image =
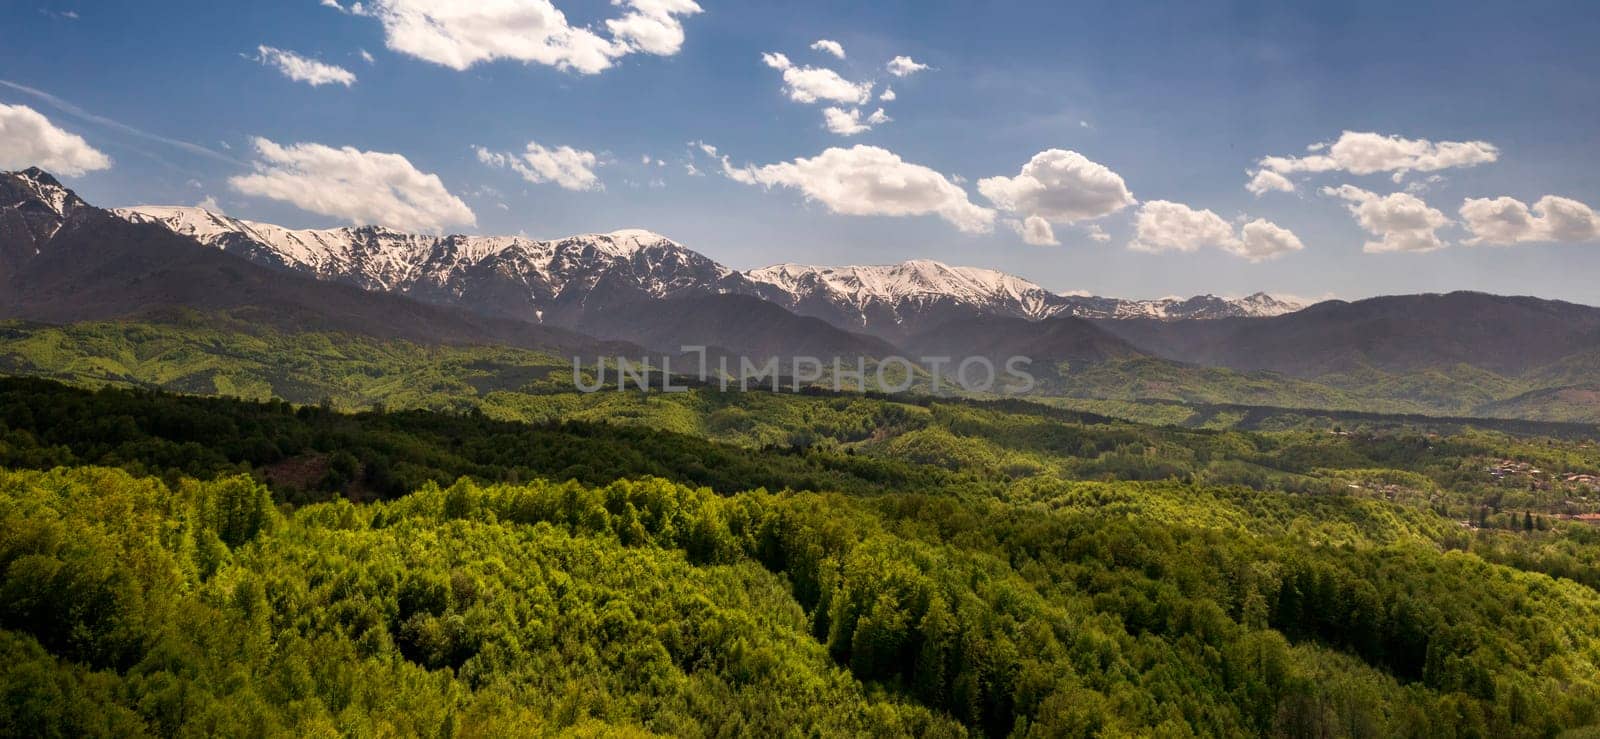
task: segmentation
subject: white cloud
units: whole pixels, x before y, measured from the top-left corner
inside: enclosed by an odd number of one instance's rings
[[[1137,216],[1135,239],[1128,245],[1131,250],[1155,253],[1167,251],[1192,252],[1208,246],[1223,247],[1235,240],[1233,226],[1210,210],[1195,210],[1185,205],[1168,201],[1157,200],[1144,203]]]
[[[359,55],[366,63],[371,64],[375,63],[375,59],[371,53],[364,49],[359,50]]]
[[[1458,212],[1473,235],[1465,244],[1503,245],[1534,242],[1580,242],[1600,240],[1600,218],[1590,206],[1578,201],[1558,196],[1546,195],[1538,200],[1531,208],[1521,201],[1509,197],[1466,199]]]
[[[846,54],[841,44],[836,41],[825,39],[821,39],[812,44],[810,48],[814,50],[827,53],[832,55],[839,59],[846,59]]]
[[[763,53],[762,60],[768,66],[782,72],[786,92],[792,101],[804,103],[814,103],[820,100],[856,105],[864,104],[871,100],[873,84],[869,82],[859,83],[850,82],[833,70],[818,67],[796,66],[782,53]]]
[[[231,177],[228,184],[239,193],[283,201],[310,212],[344,219],[355,224],[376,224],[407,231],[436,232],[453,225],[476,225],[476,217],[466,204],[446,189],[437,175],[419,171],[401,154],[361,151],[352,147],[334,148],[312,142],[282,146],[259,136],[252,141],[258,155],[253,174]]]
[[[1259,161],[1260,168],[1284,175],[1295,173],[1314,173],[1341,171],[1357,175],[1391,172],[1400,180],[1409,171],[1429,172],[1452,168],[1469,167],[1497,161],[1500,152],[1494,145],[1483,141],[1455,142],[1433,142],[1426,139],[1409,139],[1370,132],[1344,131],[1337,141],[1309,146],[1310,157],[1265,157]]]
[[[594,170],[598,163],[598,158],[594,153],[567,146],[548,148],[530,141],[521,154],[512,153],[504,154],[490,151],[482,147],[475,147],[479,161],[487,165],[511,169],[531,183],[554,183],[565,189],[576,191],[601,190],[603,186]]]
[[[614,0],[613,5],[627,5],[633,9],[620,19],[607,20],[606,25],[616,39],[627,45],[628,50],[663,56],[675,55],[680,51],[685,39],[685,33],[679,16],[689,16],[702,12],[701,6],[691,0],[628,0],[621,2]]]
[[[847,111],[838,107],[831,107],[824,110],[825,125],[830,132],[845,136],[851,136],[871,130],[874,126],[893,121],[881,107],[863,120],[860,109],[854,108]]]
[[[1040,246],[1054,246],[1060,243],[1055,236],[1053,228],[1048,221],[1037,216],[1030,216],[1022,220],[1009,219],[1006,224],[1018,233],[1026,244]]]
[[[906,77],[916,73],[929,69],[928,65],[919,63],[906,56],[897,56],[890,61],[886,66],[887,70],[893,75],[897,77]]]
[[[1159,200],[1145,203],[1141,206],[1136,222],[1134,239],[1128,244],[1131,250],[1155,253],[1174,251],[1189,253],[1210,247],[1253,261],[1262,261],[1305,248],[1300,240],[1290,231],[1263,219],[1257,219],[1245,224],[1238,234],[1233,225],[1210,210],[1196,210],[1184,204]]]
[[[1320,190],[1324,195],[1338,197],[1346,201],[1349,209],[1363,229],[1379,239],[1366,242],[1363,248],[1366,253],[1425,252],[1444,248],[1447,244],[1437,235],[1437,230],[1451,223],[1449,218],[1410,193],[1399,192],[1383,196],[1347,184],[1337,188],[1325,187]]]
[[[879,100],[883,102],[892,102],[896,100],[897,96],[893,89],[886,87],[882,94],[879,96]]]
[[[1108,215],[1136,203],[1122,177],[1108,168],[1073,151],[1050,149],[1037,154],[1024,166],[1017,177],[996,176],[979,180],[977,189],[999,208],[1025,216],[1037,216],[1056,223],[1072,223]]]
[[[1089,224],[1085,230],[1088,238],[1094,241],[1102,243],[1110,241],[1111,237],[1102,227],[1097,224]]]
[[[1258,197],[1270,191],[1295,192],[1295,186],[1289,179],[1276,172],[1264,169],[1255,172],[1253,178],[1246,188],[1250,192]]]
[[[343,68],[301,56],[293,52],[263,45],[258,47],[257,61],[267,66],[275,67],[285,76],[294,81],[305,82],[314,87],[330,84],[340,84],[349,87],[357,81],[354,74]]]
[[[1223,247],[1229,252],[1252,261],[1259,261],[1272,258],[1285,253],[1303,250],[1304,245],[1294,233],[1264,219],[1259,218],[1245,224],[1241,230],[1242,238],[1231,245]]]
[[[215,214],[226,215],[221,207],[215,198],[208,195],[194,206]]]
[[[678,53],[685,40],[682,18],[703,12],[693,0],[614,0],[612,4],[628,8],[623,17],[605,20],[608,38],[587,27],[574,27],[550,0],[489,0],[463,3],[458,0],[374,0],[366,7],[350,11],[377,17],[384,27],[388,49],[461,71],[479,63],[502,59],[547,65],[586,74],[596,74],[612,67],[617,59],[636,52],[670,57]]]
[[[861,122],[860,109],[852,109],[848,111],[837,107],[831,107],[824,110],[825,125],[830,132],[845,136],[850,136],[870,130],[871,126]]]
[[[0,169],[13,170],[36,166],[63,176],[80,176],[88,172],[108,169],[113,165],[110,157],[91,146],[81,137],[58,128],[42,114],[27,106],[0,104]]]
[[[980,233],[992,230],[995,211],[972,204],[965,191],[935,170],[905,161],[892,152],[878,147],[860,145],[850,148],[830,148],[815,157],[762,166],[734,167],[725,155],[721,159],[724,175],[743,184],[792,188],[837,214],[867,216],[899,216],[938,215],[964,232]],[[702,150],[716,157],[716,148],[702,144]]]

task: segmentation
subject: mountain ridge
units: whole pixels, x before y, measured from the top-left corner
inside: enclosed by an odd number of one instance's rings
[[[44,171],[34,168],[14,173],[0,173],[0,316],[53,323],[150,317],[175,308],[232,314],[268,325],[342,331],[378,337],[442,343],[499,343],[528,348],[590,348],[603,343],[564,328],[498,319],[451,306],[435,305],[384,292],[373,292],[278,271],[197,243],[166,228],[131,222],[87,203]]]
[[[895,265],[824,267],[789,263],[746,271],[734,270],[655,232],[633,229],[541,240],[518,236],[417,235],[369,226],[298,230],[234,218],[197,207],[138,206],[114,210],[126,220],[157,225],[269,266],[304,272],[369,289],[397,292],[431,302],[458,304],[484,314],[576,327],[582,325],[596,287],[602,283],[628,301],[723,293],[750,295],[778,304],[802,316],[820,318],[840,328],[897,341],[950,321],[984,314],[1039,320],[1064,315],[1091,318],[1153,317],[1168,320],[1278,315],[1304,307],[1263,293],[1235,300],[1206,295],[1187,299],[1133,300],[1054,293],[1020,277],[989,269],[953,266],[930,260],[912,260]]]

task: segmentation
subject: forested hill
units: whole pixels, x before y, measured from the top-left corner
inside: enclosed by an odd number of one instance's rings
[[[1199,432],[935,401],[917,406],[872,399],[694,393],[677,406],[632,397],[633,410],[681,425],[687,433],[579,421],[529,425],[468,413],[336,413],[319,408],[114,390],[88,392],[37,380],[0,381],[0,467],[0,519],[0,732],[9,735],[297,733],[492,735],[529,731],[573,733],[983,735],[1547,736],[1600,721],[1600,534],[1561,518],[1580,494],[1559,477],[1600,466],[1594,444],[1470,432],[1460,435]],[[789,444],[749,444],[775,422],[788,426]]]

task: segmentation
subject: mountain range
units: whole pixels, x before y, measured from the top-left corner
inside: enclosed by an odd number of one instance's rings
[[[0,175],[0,318],[62,323],[169,315],[172,309],[224,314],[287,329],[327,330],[428,343],[490,344],[631,356],[702,344],[715,354],[761,357],[1030,356],[1042,375],[1041,392],[1075,397],[1307,405],[1573,420],[1600,416],[1600,309],[1561,301],[1467,293],[1393,296],[1303,307],[1265,295],[1233,300],[1204,296],[1187,300],[1141,301],[1058,294],[1006,273],[917,260],[897,265],[829,268],[787,264],[745,272],[731,269],[653,232],[632,230],[543,241],[519,237],[429,236],[373,227],[297,230],[237,219],[196,208],[146,207],[107,211],[88,204],[45,172],[34,169]]]
[[[488,315],[592,330],[591,313],[628,303],[696,295],[729,294],[755,296],[802,316],[818,318],[846,330],[897,342],[951,321],[983,316],[1001,316],[1035,320],[1059,316],[1172,320],[1275,316],[1301,309],[1301,305],[1260,293],[1237,301],[1210,296],[1142,301],[1054,293],[1023,279],[996,271],[917,260],[886,266],[822,267],[786,264],[745,272],[735,271],[656,233],[641,230],[579,235],[548,241],[517,237],[412,235],[372,226],[301,231],[238,219],[193,207],[143,206],[114,211],[131,222],[159,224],[178,234],[266,266],[291,270],[368,289],[395,292],[428,302],[461,306]]]

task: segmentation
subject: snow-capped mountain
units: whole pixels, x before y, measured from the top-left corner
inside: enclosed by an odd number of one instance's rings
[[[821,267],[786,264],[740,273],[661,236],[641,229],[574,236],[552,241],[515,237],[417,235],[371,226],[302,231],[233,218],[196,207],[141,206],[114,211],[134,223],[153,223],[261,264],[433,302],[463,306],[483,314],[581,327],[590,312],[641,300],[728,293],[758,296],[803,316],[820,318],[838,327],[898,341],[954,320],[987,315],[1035,320],[1066,315],[1100,319],[1149,318],[1167,320],[1279,315],[1302,307],[1261,293],[1238,301],[1205,296],[1184,300],[1135,301],[1054,293],[1024,279],[993,270],[951,266],[925,259],[884,266]]]
[[[38,254],[41,246],[55,236],[73,214],[87,205],[47,173],[34,167],[0,179],[0,279],[4,277],[22,263]]]
[[[994,315],[1031,319],[1045,318],[1058,310],[1060,297],[1026,280],[992,270],[951,266],[928,260],[916,260],[895,265],[881,266],[821,267],[785,264],[746,273],[756,295],[802,315],[822,319],[846,329],[872,334],[898,342],[936,325],[977,315]]]
[[[658,234],[640,230],[580,235],[547,242],[523,237],[408,234],[373,226],[312,230],[296,230],[227,217],[200,208],[142,206],[114,211],[135,223],[157,223],[200,242],[270,266],[311,273],[319,278],[349,283],[366,289],[396,292],[432,302],[458,304],[489,315],[527,320],[574,324],[594,296],[603,296],[608,302],[738,290],[743,280],[737,273]]]
[[[949,266],[926,259],[884,266],[822,267],[785,264],[746,273],[758,295],[803,315],[819,317],[851,330],[861,330],[897,341],[955,320],[982,315],[1038,320],[1061,316],[1101,319],[1148,318],[1162,320],[1268,317],[1301,310],[1302,306],[1261,293],[1235,300],[1206,295],[1188,299],[1133,300],[1053,293],[1029,281],[994,270]]]
[[[591,338],[555,327],[492,319],[462,307],[429,304],[387,292],[365,290],[263,265],[198,244],[196,240],[155,225],[135,223],[87,203],[42,170],[32,169],[0,173],[0,318],[57,323],[221,314],[275,328],[342,332],[428,343],[476,343],[545,348],[585,348],[597,345]],[[198,221],[191,225],[230,233],[235,224]]]
[[[1189,298],[1171,297],[1153,300],[1128,300],[1082,296],[1067,296],[1069,307],[1055,315],[1065,314],[1088,318],[1109,319],[1151,319],[1164,321],[1217,319],[1222,318],[1266,318],[1299,311],[1306,307],[1299,303],[1278,298],[1262,292],[1241,298],[1225,298],[1207,294]]]

